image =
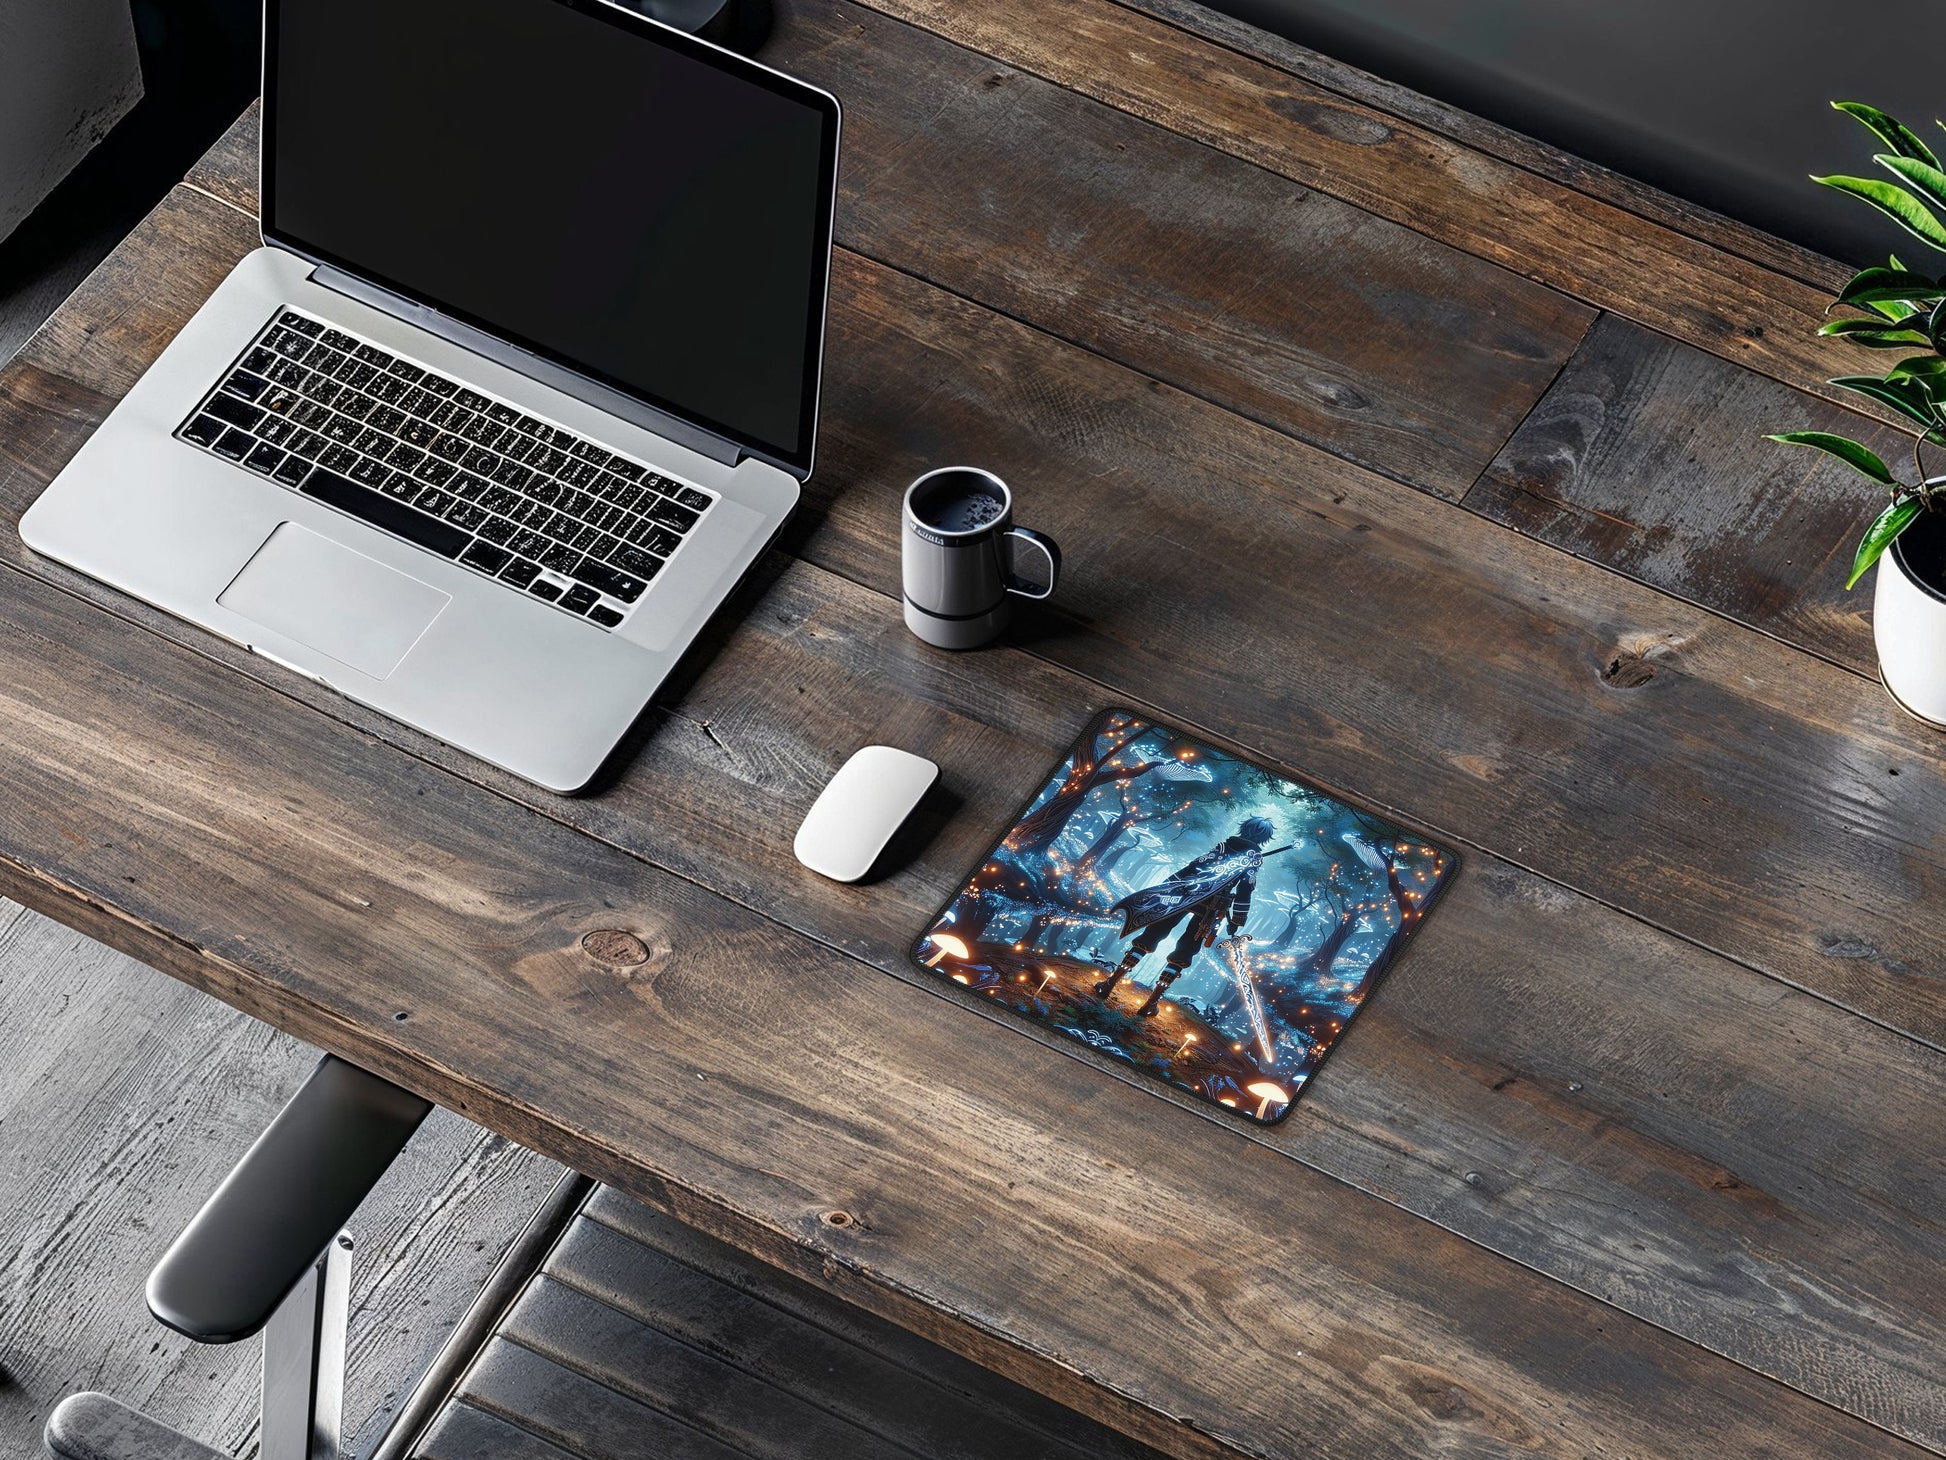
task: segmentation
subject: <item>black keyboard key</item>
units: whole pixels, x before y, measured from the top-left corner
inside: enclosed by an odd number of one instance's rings
[[[543,479],[537,478],[534,472],[521,464],[503,459],[498,467],[491,475],[492,479],[502,485],[538,495],[537,486]]]
[[[523,589],[533,582],[540,570],[538,564],[524,559],[514,558],[499,574],[500,579]]]
[[[623,622],[623,614],[605,605],[598,604],[588,610],[587,618],[605,628],[613,629]]]
[[[556,474],[568,459],[563,452],[548,446],[539,446],[525,458],[525,464],[538,472],[550,475]]]
[[[427,372],[420,384],[422,389],[437,397],[445,398],[453,395],[460,389],[456,382]]]
[[[628,534],[627,541],[633,545],[665,558],[680,545],[680,539],[667,529],[645,520]]]
[[[231,427],[213,444],[212,449],[218,454],[232,460],[242,460],[256,444],[254,438],[244,431]]]
[[[256,403],[271,414],[292,414],[297,406],[302,402],[302,398],[288,387],[271,387]]]
[[[333,415],[317,429],[327,439],[340,444],[348,444],[356,439],[363,429],[358,423],[343,417]]]
[[[487,398],[475,391],[465,388],[459,388],[452,398],[466,410],[475,412],[484,411],[492,404]]]
[[[584,460],[571,460],[565,464],[557,474],[560,479],[577,488],[586,489],[600,480],[602,474],[599,468],[592,463]]]
[[[563,492],[556,504],[560,510],[585,521],[599,504],[596,499],[584,492],[570,489]]]
[[[520,413],[510,406],[499,402],[490,402],[484,409],[485,414],[492,420],[504,426],[512,426],[521,419]]]
[[[425,459],[425,453],[417,448],[400,442],[392,447],[385,457],[387,463],[398,469],[409,471]]]
[[[450,464],[433,457],[427,457],[414,468],[412,474],[420,480],[430,485],[443,486],[456,475],[456,469]]]
[[[543,566],[566,576],[573,576],[573,570],[578,567],[581,561],[581,554],[560,544],[553,544],[539,555]]]
[[[586,550],[592,548],[603,535],[594,527],[583,524],[567,539],[577,550]]]
[[[389,405],[398,402],[406,393],[408,388],[405,382],[396,375],[388,373],[370,382],[365,388],[374,398]]]
[[[477,504],[455,499],[452,503],[442,514],[447,521],[467,530],[476,530],[488,521],[491,515]]]
[[[383,432],[397,436],[400,427],[406,423],[407,417],[400,411],[388,405],[381,404],[366,417],[367,424]]]
[[[331,444],[317,458],[318,464],[331,471],[342,473],[347,472],[358,463],[358,454],[341,444]]]
[[[425,378],[426,371],[403,360],[396,360],[388,368],[388,373],[398,377],[409,385],[416,385]]]
[[[436,487],[424,487],[415,499],[414,505],[431,514],[443,516],[456,500],[448,493]]]
[[[265,412],[256,406],[232,396],[218,395],[209,401],[205,407],[205,412],[232,426],[240,427],[246,430],[252,429],[264,418]]]
[[[364,427],[350,444],[361,453],[374,456],[382,456],[392,448],[393,442],[383,433],[369,427]]]
[[[515,509],[522,500],[516,493],[500,487],[491,487],[478,498],[483,506],[496,513],[504,515]]]
[[[264,374],[278,362],[279,357],[271,351],[258,346],[245,356],[240,366],[245,370],[260,375]]]
[[[495,544],[506,544],[518,533],[517,525],[503,517],[491,517],[478,530],[480,536]]]
[[[317,470],[304,482],[303,494],[312,496],[449,559],[457,557],[470,539],[468,534],[329,471]]]
[[[327,372],[334,370],[346,358],[341,354],[320,343],[312,345],[300,358],[302,363],[312,370]]]
[[[324,438],[311,431],[301,431],[289,444],[289,448],[293,454],[314,462],[329,445]]]
[[[369,457],[361,457],[348,474],[352,480],[374,488],[382,487],[395,474],[381,462]]]
[[[428,489],[405,473],[395,472],[386,478],[381,488],[389,497],[402,502],[413,503],[420,494]]]
[[[568,571],[568,575],[608,596],[631,604],[638,599],[647,586],[646,582],[617,571],[589,556]]]
[[[673,494],[676,500],[685,507],[700,514],[710,506],[713,499],[700,490],[687,486],[676,488]]]
[[[686,532],[698,519],[698,514],[665,497],[661,497],[642,508],[643,515],[679,533]]]
[[[632,483],[640,483],[647,474],[646,469],[638,464],[617,456],[611,458],[608,469],[616,475]]]
[[[331,419],[331,414],[326,407],[313,400],[303,400],[289,411],[290,417],[301,425],[314,430],[320,429],[323,423]]]
[[[501,463],[501,459],[491,451],[478,447],[474,447],[465,453],[460,463],[468,470],[478,474],[490,476]]]
[[[612,459],[612,454],[602,448],[584,440],[578,440],[571,448],[572,455],[599,468],[607,466]]]
[[[597,603],[597,595],[594,590],[583,585],[579,585],[569,589],[560,601],[561,606],[575,613],[584,613]]]
[[[287,454],[282,450],[269,444],[259,444],[243,458],[243,464],[255,471],[268,475],[281,465]]]
[[[391,364],[394,358],[387,352],[372,344],[364,343],[357,346],[355,353],[358,359],[383,369]]]
[[[312,469],[311,463],[303,458],[294,454],[287,456],[283,462],[272,474],[273,479],[286,486],[297,488]]]
[[[511,548],[522,556],[539,559],[557,546],[542,535],[531,531],[518,531],[507,544]]]
[[[473,414],[465,409],[453,400],[445,400],[428,412],[426,418],[442,428],[459,432],[464,425],[475,418]]]
[[[238,371],[230,376],[222,387],[224,391],[250,401],[256,401],[270,385],[262,377],[243,371]]]
[[[301,428],[287,419],[271,417],[260,423],[256,433],[260,439],[270,442],[274,445],[283,446],[301,432]]]
[[[211,447],[222,436],[226,428],[223,422],[217,418],[206,414],[199,414],[180,429],[182,437],[200,446]]]
[[[662,566],[661,560],[638,548],[620,544],[608,557],[609,562],[626,573],[643,580],[652,579]]]
[[[292,312],[285,312],[278,321],[283,327],[293,330],[310,338],[316,338],[325,328],[320,322]]]
[[[460,557],[461,563],[478,569],[490,575],[496,575],[512,561],[512,555],[503,549],[482,541],[474,541]]]
[[[340,398],[335,407],[342,414],[360,421],[365,421],[375,408],[377,403],[369,396],[357,391],[353,391]]]
[[[563,591],[560,585],[546,580],[536,580],[531,583],[530,591],[535,595],[549,601],[559,600]]]
[[[279,358],[264,373],[268,379],[278,384],[296,388],[301,387],[311,372],[294,360]]]
[[[408,419],[394,434],[417,447],[428,447],[440,434],[437,428],[422,420]]]
[[[322,333],[320,337],[323,343],[342,351],[353,351],[358,343],[355,339],[344,333],[335,329],[327,328]]]
[[[309,347],[311,342],[308,337],[280,327],[271,331],[265,338],[264,343],[267,347],[277,352],[294,358],[302,355]]]
[[[448,432],[435,437],[428,449],[436,456],[446,461],[457,463],[469,452],[469,444],[462,438]]]

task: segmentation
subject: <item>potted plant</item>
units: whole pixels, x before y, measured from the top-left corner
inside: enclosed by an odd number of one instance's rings
[[[1911,424],[1912,452],[1910,475],[1895,470],[1874,452],[1849,438],[1817,431],[1783,432],[1767,439],[1826,452],[1882,487],[1889,498],[1858,544],[1846,586],[1851,589],[1876,563],[1880,566],[1873,614],[1883,684],[1902,708],[1935,727],[1946,728],[1946,474],[1927,474],[1924,448],[1946,446],[1946,278],[1908,268],[1894,255],[1886,266],[1865,268],[1850,279],[1831,307],[1855,312],[1824,323],[1819,332],[1863,347],[1901,352],[1901,359],[1882,375],[1844,375],[1828,382],[1890,409]],[[1930,249],[1946,255],[1946,171],[1924,139],[1895,119],[1861,102],[1834,102],[1832,106],[1860,121],[1886,149],[1874,159],[1894,180],[1833,175],[1813,181],[1855,197],[1886,214]]]

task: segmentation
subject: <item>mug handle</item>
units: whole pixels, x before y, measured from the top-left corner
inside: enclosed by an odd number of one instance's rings
[[[1045,535],[1026,528],[1011,526],[1005,530],[1009,540],[1028,543],[1043,555],[1047,565],[1047,580],[1045,589],[1039,589],[1010,573],[1007,584],[1007,592],[1035,600],[1042,600],[1050,597],[1057,583],[1061,566],[1061,554],[1057,544]]]

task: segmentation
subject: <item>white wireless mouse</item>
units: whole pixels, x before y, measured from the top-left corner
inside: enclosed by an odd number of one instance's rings
[[[831,879],[852,883],[864,877],[892,837],[939,777],[939,767],[923,757],[890,746],[872,745],[858,750],[834,775],[807,814],[796,835],[793,851],[803,864]]]

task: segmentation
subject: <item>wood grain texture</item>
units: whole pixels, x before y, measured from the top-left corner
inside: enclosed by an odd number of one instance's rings
[[[454,1405],[494,1414],[590,1460],[617,1460],[641,1452],[641,1433],[659,1437],[671,1420],[752,1460],[1132,1460],[1155,1460],[1155,1453],[745,1256],[679,1226],[608,1188],[599,1188],[589,1210],[573,1220],[498,1326],[483,1358],[462,1379]],[[505,1345],[525,1351],[511,1368]]]
[[[1908,473],[1911,438],[1676,342],[1611,317],[1602,320],[1549,392],[1465,499],[1467,506],[1520,531],[1761,629],[1868,675],[1877,674],[1870,618],[1870,583],[1849,594],[1843,586],[1856,540],[1885,503],[1881,489],[1817,452],[1788,449],[1762,440],[1767,431],[1813,429],[1853,435]]]
[[[254,1446],[260,1381],[258,1345],[216,1349],[191,1344],[152,1321],[141,1296],[148,1269],[314,1064],[317,1052],[69,930],[9,904],[0,906],[0,1174],[0,1359],[9,1378],[0,1388],[0,1450],[9,1455],[39,1454],[40,1430],[53,1404],[77,1389],[102,1388],[189,1433],[235,1452]],[[400,1385],[439,1342],[551,1178],[552,1164],[443,1111],[435,1113],[359,1214],[346,1404],[348,1430],[384,1422]]]
[[[964,6],[946,0],[862,0],[877,9],[1261,167],[1761,373],[1818,392],[1851,353],[1814,338],[1827,291],[1704,242],[1236,50],[1227,49],[1110,0],[1075,0],[1053,8],[1022,0]]]
[[[1616,205],[1648,222],[1834,293],[1851,271],[1830,258],[1538,140],[1315,51],[1196,0],[1114,0],[1118,5],[1153,17],[1380,112],[1444,136],[1469,151],[1488,154],[1591,198]]]
[[[820,463],[805,500],[822,518],[796,551],[859,582],[897,594],[897,496],[922,469],[968,455],[968,443],[1021,494],[1021,516],[1070,545],[1062,595],[1033,648],[1114,691],[1186,706],[1245,741],[1471,842],[1935,1045],[1946,1044],[1946,759],[1936,736],[1904,719],[1875,686],[1670,597],[1531,543],[1139,376],[856,257],[836,265]],[[250,188],[248,118],[201,175],[236,198]],[[1764,726],[1765,752],[1753,760],[1738,749],[1754,724]],[[1631,844],[1620,849],[1588,828],[1627,825]]]
[[[1419,1455],[1441,1446],[1577,1457],[1597,1448],[1682,1456],[1699,1441],[1737,1453],[1914,1454],[1916,1448],[1560,1286],[1162,1099],[1130,1103],[1126,1087],[993,1021],[978,1019],[666,873],[363,736],[229,670],[13,572],[0,611],[0,716],[9,725],[11,797],[0,808],[0,883],[189,982],[741,1245],[1172,1453]],[[620,969],[588,958],[582,940],[599,927],[628,930],[652,951],[646,964]],[[58,681],[29,667],[72,641],[89,644]]]
[[[1321,1123],[1284,1126],[1297,1157],[1663,1325],[1911,1435],[1941,1432],[1935,1290],[1910,1285],[1914,1257],[1937,1238],[1921,1217],[1938,1199],[1937,1164],[1914,1167],[1900,1152],[1929,1149],[1925,1096],[1880,1115],[1886,1089],[1937,1089],[1938,1061],[1906,1042],[1775,985],[1503,864],[1477,862],[1415,956],[1414,993],[1390,994],[1361,1021],[1357,1038],[1383,1038],[1366,1064],[1354,1039],[1307,1101]],[[800,568],[776,581],[741,626],[707,645],[713,660],[643,743],[626,776],[603,797],[565,804],[530,792],[172,623],[77,581],[75,586],[388,738],[901,974],[904,947],[1095,701],[1098,687],[1022,654],[940,657],[913,644],[882,597]],[[911,872],[862,894],[818,881],[750,829],[792,826],[832,768],[868,738],[916,746],[953,768],[961,806]],[[1001,325],[1003,350],[978,333],[954,342],[974,315],[906,282],[911,295],[865,353],[929,382],[958,369],[941,352],[988,359],[951,388],[958,410],[1017,415],[1011,382],[1059,378],[1109,405],[1098,439],[1135,441],[1143,464],[1207,435],[1206,410],[1109,373],[1076,381],[1039,336]],[[1834,1053],[1809,1084],[1774,1056],[1801,1039]],[[240,219],[185,197],[175,206],[244,235]],[[1272,752],[1314,769],[1316,747],[1288,737]],[[176,257],[191,257],[186,225],[157,216]],[[1760,1089],[1766,1116],[1752,1127],[1738,1103]],[[839,316],[840,332],[865,332],[856,298]],[[86,339],[91,305],[83,296],[68,327]],[[1809,1310],[1797,1295],[1809,1284],[1835,1297]],[[82,426],[46,409],[52,429],[78,436]],[[1217,436],[1219,464],[1239,459],[1228,436]],[[1029,429],[1050,429],[1039,406],[1023,414]],[[1376,762],[1348,760],[1355,788]],[[1481,970],[1493,970],[1493,997],[1481,1000]],[[1772,1221],[1778,1200],[1790,1205],[1792,1223]]]

